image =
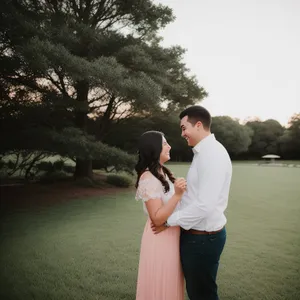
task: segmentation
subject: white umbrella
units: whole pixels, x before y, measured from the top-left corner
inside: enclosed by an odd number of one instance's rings
[[[280,156],[273,154],[270,154],[262,156],[262,158],[268,158],[272,159],[276,158],[280,158]]]

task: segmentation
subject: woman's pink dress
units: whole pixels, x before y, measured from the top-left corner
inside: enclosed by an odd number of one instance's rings
[[[148,217],[144,230],[141,243],[139,266],[137,283],[136,300],[184,300],[184,280],[180,260],[179,244],[180,234],[180,227],[170,227],[158,234],[154,234],[151,228],[151,219]],[[174,185],[169,180],[170,190],[168,193],[164,193],[161,182],[148,171],[143,176],[139,183],[136,199],[146,201],[155,198],[160,198],[165,203],[171,198],[174,193]],[[143,203],[145,215],[148,215],[145,203]]]

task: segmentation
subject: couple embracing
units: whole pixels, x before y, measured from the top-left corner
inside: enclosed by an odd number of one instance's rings
[[[194,156],[186,178],[175,178],[172,173],[164,164],[170,157],[170,147],[162,132],[148,131],[141,136],[139,143],[139,158],[136,168],[137,176],[136,191],[136,199],[143,201],[144,211],[148,217],[143,234],[141,244],[136,296],[136,300],[184,300],[184,279],[186,283],[186,289],[190,300],[219,300],[216,278],[220,259],[226,240],[226,219],[224,212],[227,206],[232,173],[232,166],[230,158],[225,148],[218,142],[210,131],[211,121],[210,113],[204,108],[200,106],[191,106],[183,111],[180,115],[180,125],[182,132],[182,136],[193,149]]]

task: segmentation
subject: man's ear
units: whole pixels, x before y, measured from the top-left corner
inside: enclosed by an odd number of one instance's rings
[[[197,129],[201,129],[199,128],[203,127],[203,125],[201,121],[197,121],[195,125]]]

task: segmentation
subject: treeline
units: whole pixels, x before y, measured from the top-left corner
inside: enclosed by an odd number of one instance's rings
[[[300,114],[296,114],[291,117],[288,128],[283,127],[278,121],[271,119],[265,121],[255,120],[249,121],[243,125],[228,116],[221,116],[213,117],[212,126],[211,130],[219,141],[225,146],[232,159],[260,159],[263,155],[270,154],[275,154],[279,155],[284,159],[300,159]],[[104,140],[107,144],[116,146],[130,153],[135,154],[138,138],[144,131],[151,130],[158,130],[164,132],[172,147],[171,153],[173,161],[190,161],[193,155],[182,136],[179,126],[178,114],[174,113],[169,114],[164,114],[166,113],[146,118],[141,118],[137,117],[113,123],[110,130],[104,135]],[[92,133],[97,127],[97,120],[90,123],[90,129]]]

